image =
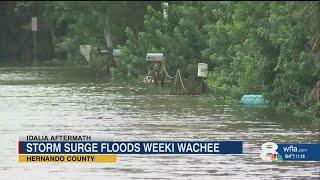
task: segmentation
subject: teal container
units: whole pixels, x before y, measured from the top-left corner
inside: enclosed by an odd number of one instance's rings
[[[240,103],[247,105],[264,105],[268,104],[268,101],[263,99],[262,95],[245,95],[241,98]]]

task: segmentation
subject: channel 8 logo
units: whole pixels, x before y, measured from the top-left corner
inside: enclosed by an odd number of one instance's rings
[[[275,143],[271,142],[267,142],[261,145],[263,146],[261,146],[262,152],[260,154],[260,158],[264,160],[265,161],[270,161],[268,162],[277,161],[282,161],[282,157],[280,156],[276,150],[278,150],[278,145]]]

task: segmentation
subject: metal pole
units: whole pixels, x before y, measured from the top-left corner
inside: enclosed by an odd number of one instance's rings
[[[163,4],[162,2],[163,12],[163,18],[165,25],[165,34],[168,34],[168,9],[169,5],[168,2],[164,2]],[[165,67],[165,59],[166,61],[165,57],[161,63],[161,87],[164,88],[165,80],[165,76],[163,70]]]
[[[36,43],[36,31],[33,31],[33,63],[36,64],[37,62],[37,58]]]

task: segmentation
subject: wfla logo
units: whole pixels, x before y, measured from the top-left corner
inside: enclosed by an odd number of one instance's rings
[[[271,142],[267,142],[263,144],[262,145],[261,147],[262,151],[260,155],[260,158],[266,161],[272,162],[273,161],[281,161],[283,160],[281,156],[281,154],[280,156],[276,150],[278,149],[278,145],[275,143]]]

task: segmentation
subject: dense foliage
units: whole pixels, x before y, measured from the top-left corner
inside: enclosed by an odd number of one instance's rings
[[[149,7],[144,21],[145,31],[135,34],[127,28],[128,39],[124,47],[124,55],[119,62],[121,66],[116,71],[117,75],[125,78],[136,77],[142,74],[146,74],[147,63],[143,60],[146,52],[163,52],[168,58],[166,65],[168,70],[172,73],[179,67],[187,79],[194,75],[195,65],[199,62],[204,62],[209,64],[211,68],[207,82],[215,101],[230,102],[237,102],[245,94],[263,94],[266,98],[271,100],[273,106],[280,110],[286,110],[293,111],[296,115],[316,120],[320,119],[320,106],[319,99],[314,101],[310,93],[320,79],[319,53],[319,40],[314,40],[319,34],[320,6],[319,2],[291,3],[281,2],[262,2],[258,3],[246,2],[233,3],[229,2],[209,2],[205,3],[187,3],[183,5],[171,5],[169,12],[170,21],[166,30],[163,26],[162,13]],[[316,45],[318,49],[311,49]]]
[[[104,31],[106,12],[111,18],[115,46],[122,49],[122,54],[117,60],[118,67],[112,70],[113,78],[128,81],[146,75],[151,64],[145,61],[146,52],[163,52],[167,58],[166,67],[169,74],[173,75],[177,69],[181,69],[182,75],[185,79],[194,80],[196,75],[197,63],[202,62],[209,64],[209,73],[206,81],[215,102],[238,102],[243,94],[262,94],[271,101],[271,105],[279,110],[292,111],[295,115],[319,121],[320,117],[319,86],[315,85],[320,81],[320,2],[182,2],[170,3],[169,10],[169,19],[166,27],[159,3],[153,3],[148,2],[140,3],[82,2],[75,6],[72,2],[62,2],[50,3],[43,3],[43,8],[39,14],[46,22],[47,31],[52,33],[51,42],[54,48],[55,56],[59,55],[72,62],[85,63],[84,59],[79,54],[79,44],[90,44],[95,48],[105,46]],[[92,52],[93,66],[100,72],[104,63],[103,57],[96,50]]]

